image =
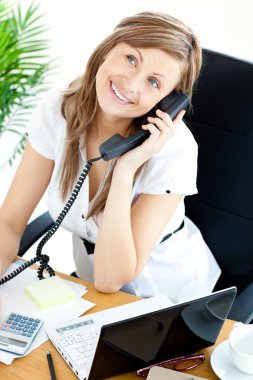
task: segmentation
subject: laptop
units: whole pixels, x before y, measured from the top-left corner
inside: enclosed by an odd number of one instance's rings
[[[221,329],[236,296],[236,287],[231,287],[194,300],[172,306],[166,296],[153,297],[103,311],[83,316],[71,321],[55,326],[48,326],[46,330],[49,338],[64,359],[80,380],[94,380],[103,379],[142,368],[176,356],[194,353],[215,343]]]

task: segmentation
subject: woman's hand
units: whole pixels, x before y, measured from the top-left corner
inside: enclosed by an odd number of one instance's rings
[[[155,154],[161,151],[164,146],[169,139],[173,134],[175,127],[181,122],[185,112],[184,110],[180,111],[177,116],[173,121],[167,113],[160,110],[156,110],[157,117],[148,117],[148,124],[142,126],[143,129],[149,131],[150,135],[148,139],[144,141],[141,145],[129,151],[120,157],[118,160],[116,167],[120,167],[127,171],[132,175],[134,175],[137,169],[145,162],[151,158]]]

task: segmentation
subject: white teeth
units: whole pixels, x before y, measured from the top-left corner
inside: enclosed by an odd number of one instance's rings
[[[126,100],[119,92],[112,82],[111,81],[112,88],[114,92],[118,98],[126,103],[128,103],[130,102]]]

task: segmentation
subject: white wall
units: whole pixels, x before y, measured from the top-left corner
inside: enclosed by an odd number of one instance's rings
[[[146,10],[165,12],[174,16],[189,24],[199,37],[203,47],[211,49],[248,60],[253,60],[253,25],[252,21],[253,7],[253,0],[162,0],[129,0],[125,1],[113,0],[94,0],[90,1],[80,0],[65,1],[61,0],[39,0],[40,9],[44,14],[43,22],[49,27],[48,36],[51,42],[51,55],[58,58],[58,72],[53,79],[53,83],[67,82],[77,75],[82,74],[87,59],[94,48],[104,37],[112,32],[113,28],[121,18]],[[48,252],[52,258],[51,263],[56,269],[69,272],[74,268],[71,256],[71,243],[69,234],[61,229],[45,247],[44,252]],[[18,159],[13,168],[6,167],[0,171],[0,202],[2,202],[18,162]],[[13,139],[5,137],[0,140],[0,165],[6,158],[13,144]],[[37,215],[47,208],[45,196],[32,217]],[[25,10],[30,3],[30,0],[19,0],[21,7]],[[28,254],[33,257],[35,249]],[[59,263],[59,257],[63,258],[63,262]]]

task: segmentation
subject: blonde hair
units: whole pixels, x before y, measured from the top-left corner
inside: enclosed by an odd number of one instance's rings
[[[168,15],[160,13],[144,12],[124,19],[117,25],[113,33],[106,38],[94,51],[88,61],[84,75],[74,80],[64,94],[61,109],[63,115],[67,123],[67,132],[66,151],[61,174],[61,189],[62,197],[65,198],[73,185],[79,170],[79,141],[81,136],[88,136],[93,124],[98,106],[95,83],[97,72],[103,61],[103,57],[115,46],[119,43],[123,42],[137,48],[157,48],[164,51],[184,63],[180,82],[175,90],[186,93],[191,98],[194,84],[199,76],[202,60],[202,54],[200,45],[198,40],[190,28],[180,21]],[[110,164],[107,171],[106,176],[87,217],[97,214],[104,208],[108,194],[111,182],[112,174],[117,159],[114,159]],[[135,120],[130,127],[128,131],[128,135],[134,132],[141,124],[141,118]]]

